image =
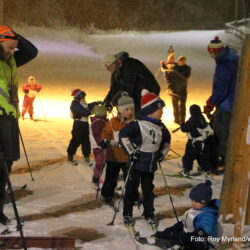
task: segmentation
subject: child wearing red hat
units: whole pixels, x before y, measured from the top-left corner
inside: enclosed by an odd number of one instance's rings
[[[90,164],[89,156],[91,151],[90,147],[89,128],[88,118],[91,113],[95,105],[101,104],[101,102],[93,102],[88,104],[85,99],[86,93],[83,91],[79,89],[74,89],[71,94],[74,98],[74,99],[71,104],[70,108],[71,112],[71,115],[74,120],[72,132],[72,138],[67,149],[68,154],[67,159],[69,161],[77,165],[77,164],[73,159],[74,156],[78,147],[81,145],[81,147],[82,153],[85,159],[86,163]]]
[[[123,202],[124,202],[123,212],[124,224],[133,224],[132,214],[133,216],[133,204],[136,199],[135,195],[137,194],[139,185],[141,184],[143,195],[144,216],[149,224],[157,224],[154,215],[154,196],[153,191],[154,187],[153,183],[154,177],[154,173],[157,169],[157,162],[163,160],[169,149],[170,141],[171,137],[169,132],[165,126],[161,121],[161,119],[163,112],[162,110],[165,105],[164,101],[157,96],[156,94],[148,92],[147,90],[142,90],[141,109],[137,114],[137,119],[124,127],[119,134],[119,141],[126,153],[128,154],[133,165],[126,185],[126,189]]]

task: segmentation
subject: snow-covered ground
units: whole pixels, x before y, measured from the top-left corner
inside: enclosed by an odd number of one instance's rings
[[[25,236],[60,236],[60,235],[76,237],[76,248],[89,250],[106,249],[110,250],[121,249],[157,249],[157,247],[136,245],[122,224],[121,209],[113,226],[105,225],[111,221],[114,211],[104,203],[101,197],[95,200],[96,192],[91,181],[93,170],[84,163],[79,150],[77,156],[79,160],[78,166],[73,166],[66,162],[66,149],[71,136],[72,121],[69,115],[69,107],[71,100],[71,89],[78,87],[84,90],[87,94],[87,101],[102,100],[107,92],[109,86],[110,74],[102,67],[101,58],[105,53],[116,53],[123,50],[128,51],[131,56],[142,60],[155,74],[159,67],[159,61],[166,58],[168,49],[171,44],[174,48],[177,56],[184,55],[188,57],[188,63],[192,68],[192,75],[189,81],[188,106],[195,103],[203,106],[210,93],[214,66],[214,62],[209,56],[206,50],[208,42],[217,35],[240,49],[240,41],[222,31],[187,31],[183,32],[102,34],[98,35],[84,36],[84,43],[80,43],[61,32],[35,28],[16,28],[17,32],[29,38],[39,48],[39,55],[35,60],[19,69],[20,84],[24,84],[29,75],[35,75],[39,83],[44,86],[35,102],[35,117],[40,121],[34,122],[28,119],[20,120],[20,126],[29,159],[32,166],[34,181],[31,181],[29,172],[23,152],[20,160],[15,163],[11,177],[16,196],[18,210],[21,217],[25,222],[23,228]],[[171,206],[168,195],[164,189],[164,182],[162,176],[157,172],[155,176],[155,185],[157,197],[155,201],[156,214],[160,219],[159,230],[176,222]],[[188,194],[192,186],[202,181],[202,176],[195,180],[167,177],[167,181],[170,188],[178,215],[181,216],[190,205]],[[170,98],[166,92],[166,85],[160,72],[157,76],[162,88],[161,96],[166,102],[164,120],[170,130],[174,129]],[[181,158],[171,151],[168,159],[162,163],[164,173],[175,173],[180,170]],[[172,142],[171,149],[179,154],[183,154],[186,138],[180,131],[172,135]],[[145,236],[153,233],[140,217],[142,211],[135,207],[134,216],[139,217],[135,225]],[[213,179],[214,198],[219,198],[223,176],[218,176]],[[8,203],[5,207],[6,214],[13,218],[12,204]],[[230,225],[225,227],[224,234],[232,235],[232,229]],[[24,184],[28,184],[26,190],[19,190]],[[123,186],[121,181],[118,186]]]

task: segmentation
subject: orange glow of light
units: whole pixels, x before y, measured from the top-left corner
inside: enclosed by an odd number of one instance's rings
[[[67,96],[59,95],[61,96],[46,95],[41,98],[37,97],[34,102],[34,116],[37,118],[66,118],[71,119],[70,114],[70,105],[72,101],[72,96]],[[163,114],[162,119],[163,123],[169,128],[177,127],[178,125],[173,123],[174,121],[171,97],[166,92],[162,92],[161,97],[164,101],[166,105],[163,110]],[[186,111],[186,121],[190,116],[189,111],[189,107],[193,104],[201,105],[200,106],[203,111],[203,106],[208,95],[201,93],[194,93],[188,96],[188,100],[186,106],[187,110]],[[88,103],[102,99],[99,94],[93,95],[93,94],[87,96],[86,100]],[[118,114],[115,107],[111,113],[107,112],[107,118],[109,119]],[[20,111],[22,107],[22,100],[20,103]]]

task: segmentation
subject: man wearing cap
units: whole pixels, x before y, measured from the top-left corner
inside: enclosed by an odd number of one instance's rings
[[[215,73],[214,74],[212,94],[208,99],[204,108],[204,113],[208,115],[212,112],[216,106],[216,110],[213,115],[213,121],[212,123],[214,131],[215,136],[218,141],[216,144],[217,146],[217,153],[221,161],[221,165],[224,165],[224,162],[226,153],[227,141],[229,133],[229,126],[231,117],[231,113],[233,105],[234,100],[235,88],[237,78],[239,58],[235,50],[230,48],[227,45],[226,48],[220,39],[216,36],[215,39],[210,42],[208,46],[208,51],[216,63]]]
[[[149,91],[159,95],[160,91],[160,87],[154,76],[144,64],[135,58],[131,58],[127,52],[123,51],[115,55],[106,55],[103,59],[103,63],[106,68],[111,74],[111,84],[110,89],[104,100],[104,102],[108,110],[112,110],[112,106],[117,106],[117,101],[122,94],[122,92],[126,92],[130,97],[132,97],[135,103],[135,109],[136,113],[140,108],[141,94],[142,89],[148,89]]]
[[[28,62],[37,55],[38,51],[34,45],[24,38],[16,33],[10,28],[6,26],[0,26],[0,223],[5,225],[8,224],[9,220],[3,212],[5,196],[5,189],[6,183],[5,170],[7,166],[9,172],[11,171],[11,167],[14,161],[18,160],[20,156],[19,147],[19,134],[18,119],[19,115],[18,104],[18,88],[17,67],[18,67]]]

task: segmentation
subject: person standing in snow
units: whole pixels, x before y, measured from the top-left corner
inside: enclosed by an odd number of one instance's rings
[[[0,26],[0,223],[5,225],[9,223],[9,218],[4,214],[5,192],[6,184],[7,180],[4,169],[7,167],[10,174],[13,161],[20,159],[19,138],[19,132],[18,119],[20,115],[18,107],[19,98],[18,97],[18,84],[17,67],[22,66],[34,58],[35,58],[38,52],[37,48],[30,42],[20,35],[16,34],[12,29],[6,26]]]
[[[28,79],[28,83],[24,85],[23,85],[22,89],[25,94],[23,102],[22,111],[22,119],[24,119],[24,116],[27,111],[28,111],[29,115],[31,120],[33,120],[33,114],[34,112],[33,103],[35,99],[35,98],[42,88],[42,86],[36,83],[36,80],[34,76],[30,76]]]
[[[191,198],[192,208],[186,211],[181,221],[176,223],[172,226],[167,228],[163,231],[157,231],[155,235],[156,243],[158,239],[163,239],[165,242],[165,248],[170,248],[176,245],[182,246],[186,250],[209,250],[211,245],[208,239],[212,237],[214,238],[219,236],[218,215],[219,204],[219,200],[215,199],[211,200],[212,196],[211,181],[207,179],[205,183],[201,183],[197,185],[192,188],[189,194],[190,200]]]
[[[90,147],[89,128],[88,118],[90,115],[95,105],[101,104],[101,102],[93,102],[88,104],[85,99],[86,93],[83,91],[79,89],[74,89],[71,95],[72,95],[74,99],[71,103],[71,104],[70,108],[72,117],[74,120],[72,132],[72,138],[67,149],[68,157],[67,155],[67,160],[73,163],[76,163],[73,159],[78,147],[81,145],[82,154],[83,154],[86,163],[90,165],[90,161],[89,157],[91,149]]]
[[[238,70],[239,58],[235,50],[225,46],[219,38],[215,36],[215,39],[210,41],[208,47],[208,51],[213,59],[216,61],[216,65],[213,82],[212,95],[208,99],[204,108],[204,113],[208,115],[212,112],[216,106],[216,111],[214,112],[213,117],[212,125],[217,143],[217,154],[220,159],[220,165],[224,166],[224,163],[226,155],[227,142],[229,134],[229,129],[233,104],[234,103],[235,87],[237,79]]]
[[[99,145],[101,141],[101,134],[104,128],[106,123],[109,120],[105,117],[107,116],[107,111],[104,105],[96,105],[93,109],[94,117],[90,117],[91,123],[90,132],[90,136],[91,148],[93,149],[93,153],[95,161],[95,166],[94,168],[92,182],[97,185],[99,185],[100,178],[102,174],[104,166],[105,166],[105,151]]]
[[[111,118],[104,128],[101,135],[101,141],[100,146],[106,150],[106,171],[105,180],[102,188],[101,193],[105,200],[105,202],[112,204],[115,193],[115,189],[117,184],[119,173],[122,169],[123,175],[123,179],[126,179],[128,169],[127,164],[128,158],[122,149],[119,144],[119,133],[122,128],[127,124],[131,122],[134,118],[134,103],[132,98],[126,95],[119,98],[117,108],[118,113],[116,117]]]
[[[159,95],[160,91],[160,87],[157,81],[154,76],[146,66],[142,62],[137,59],[130,57],[128,53],[124,51],[114,55],[108,55],[104,56],[103,61],[104,66],[106,67],[107,71],[111,72],[111,83],[109,91],[104,100],[104,103],[109,111],[112,110],[112,107],[117,105],[117,101],[124,91],[129,95],[129,96],[133,98],[135,105],[135,112],[138,112],[140,108],[141,96],[141,92],[143,89],[147,89],[155,94]]]
[[[124,127],[119,134],[119,141],[122,147],[129,157],[132,165],[131,171],[126,186],[123,202],[123,218],[124,224],[133,224],[133,206],[136,199],[135,195],[137,194],[139,185],[141,184],[143,195],[143,204],[144,210],[143,215],[149,224],[155,224],[156,222],[154,214],[154,196],[153,191],[154,187],[153,183],[154,177],[154,173],[157,169],[157,162],[162,161],[167,154],[169,150],[171,136],[165,125],[160,121],[163,113],[163,108],[165,104],[163,100],[159,98],[156,94],[148,92],[147,90],[142,90],[141,109],[137,114],[137,119]]]
[[[186,110],[187,90],[188,78],[190,77],[191,73],[191,67],[186,64],[187,60],[185,56],[180,56],[177,61],[177,63],[174,62],[174,55],[172,52],[168,57],[168,61],[166,65],[163,60],[162,62],[161,60],[161,70],[164,72],[166,80],[168,84],[169,94],[172,98],[172,102],[174,118],[174,122],[178,124],[180,124],[185,121],[186,115]]]
[[[187,122],[181,124],[180,128],[182,132],[186,132],[188,139],[185,150],[185,153],[182,159],[183,169],[179,174],[185,177],[189,176],[190,172],[193,168],[193,160],[197,160],[201,170],[205,171],[208,173],[215,172],[214,166],[210,165],[211,145],[211,137],[214,133],[212,129],[205,119],[201,112],[200,106],[194,104],[190,106],[190,114],[191,116]]]

